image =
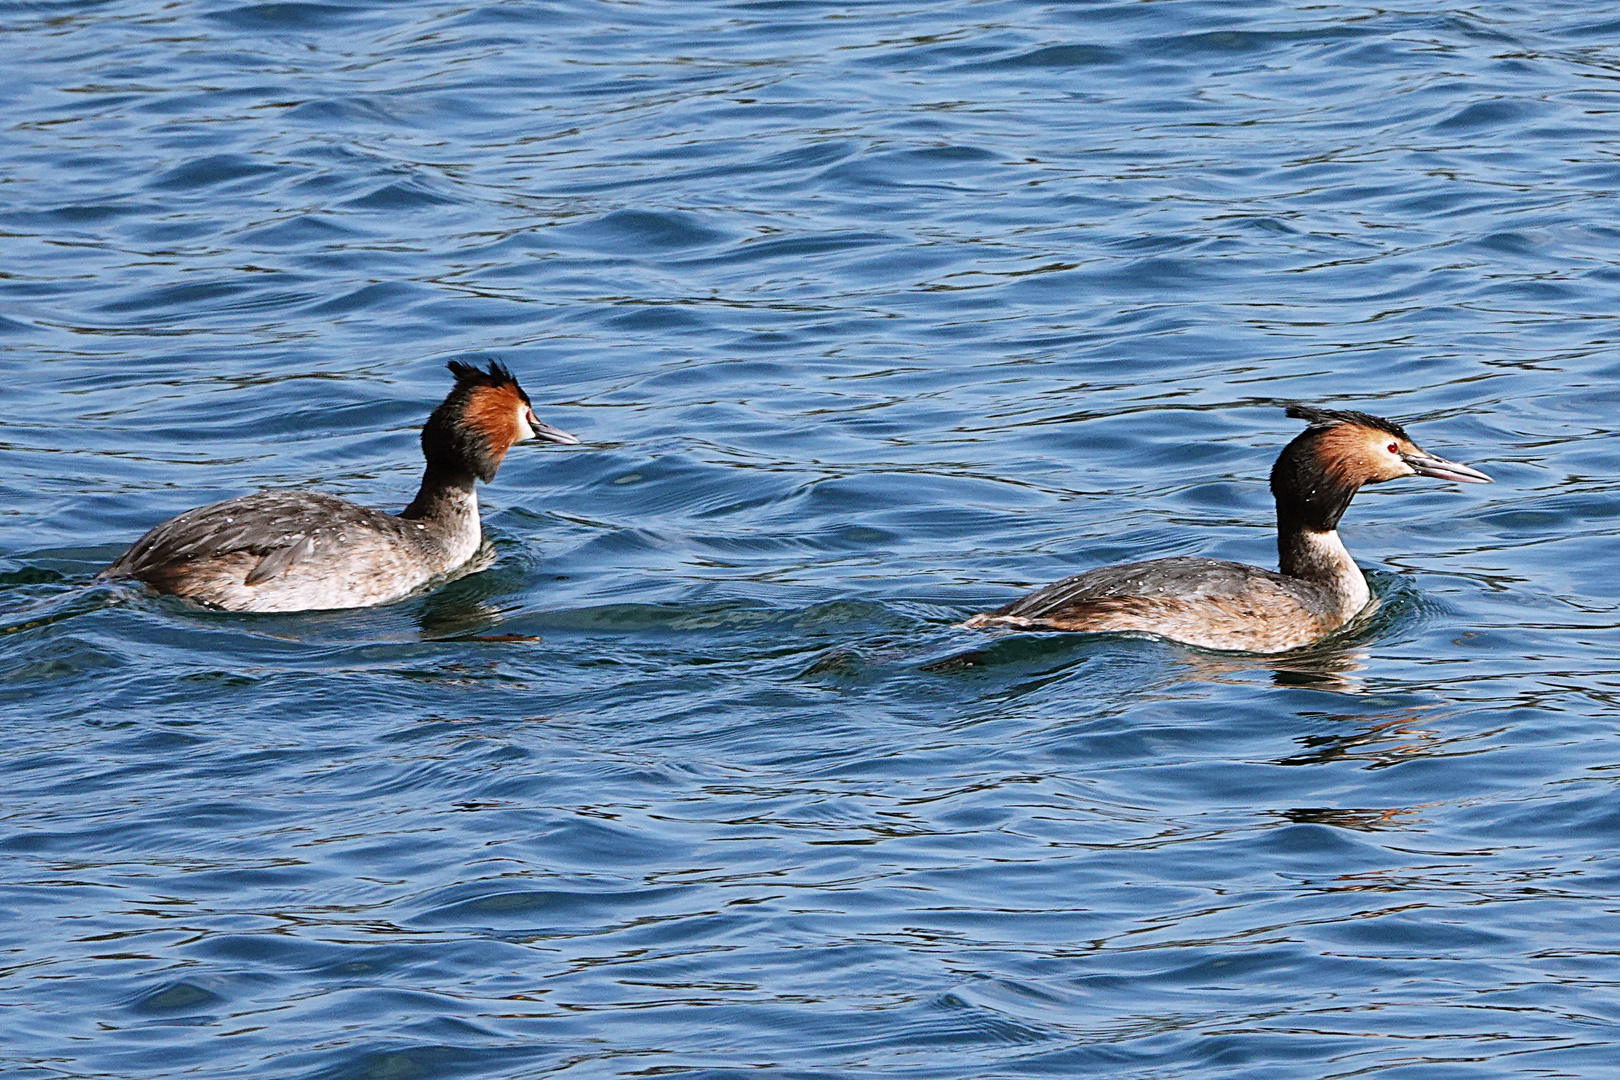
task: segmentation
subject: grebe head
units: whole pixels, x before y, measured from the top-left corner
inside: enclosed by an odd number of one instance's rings
[[[447,365],[457,381],[454,389],[432,413],[422,431],[422,448],[430,469],[466,473],[486,482],[494,478],[506,451],[515,443],[535,439],[564,444],[578,444],[578,438],[537,420],[528,397],[506,366],[492,359],[486,370],[455,360]]]
[[[1291,405],[1286,411],[1288,416],[1308,421],[1309,427],[1285,448],[1272,469],[1271,486],[1278,508],[1279,522],[1324,532],[1332,530],[1360,486],[1413,475],[1470,483],[1489,483],[1492,479],[1478,470],[1440,458],[1419,448],[1398,423],[1365,413]]]

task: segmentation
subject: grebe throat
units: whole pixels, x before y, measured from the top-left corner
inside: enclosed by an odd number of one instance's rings
[[[1338,602],[1346,618],[1362,610],[1370,600],[1370,590],[1364,576],[1345,547],[1336,529],[1325,530],[1298,529],[1279,534],[1279,568],[1284,575],[1300,578],[1326,589]]]
[[[470,474],[452,475],[430,467],[414,500],[399,515],[402,519],[413,522],[444,550],[451,566],[458,565],[476,552],[482,541],[480,520],[474,480]]]

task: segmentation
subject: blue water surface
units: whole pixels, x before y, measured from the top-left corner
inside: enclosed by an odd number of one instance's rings
[[[9,1077],[535,1078],[1431,1078],[1616,1076],[1620,1026],[1620,574],[1620,13],[1595,2],[1378,7],[1352,3],[1077,0],[443,0],[262,3],[8,0],[0,6],[0,1072]],[[578,447],[519,446],[483,497],[493,564],[438,591],[375,610],[264,617],[215,612],[92,579],[130,541],[173,512],[262,487],[311,486],[397,509],[420,476],[416,432],[458,359],[501,358]],[[1382,605],[1354,635],[1292,657],[1254,659],[1123,637],[985,634],[955,624],[1061,575],[1124,558],[1193,553],[1274,565],[1269,463],[1300,425],[1281,412],[1293,400],[1397,416],[1427,449],[1490,471],[1493,488],[1407,479],[1364,492],[1343,528]]]

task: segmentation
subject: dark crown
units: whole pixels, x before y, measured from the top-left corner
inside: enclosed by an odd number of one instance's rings
[[[1409,437],[1401,425],[1388,419],[1353,410],[1332,410],[1297,404],[1290,404],[1285,413],[1290,417],[1307,421],[1310,429],[1322,429],[1347,424],[1352,424],[1384,432],[1409,441]]]
[[[515,377],[506,366],[497,360],[489,360],[487,370],[461,361],[453,360],[448,362],[447,367],[455,378],[457,389],[481,387],[497,387],[508,386],[517,391],[527,404],[528,399],[519,385]]]

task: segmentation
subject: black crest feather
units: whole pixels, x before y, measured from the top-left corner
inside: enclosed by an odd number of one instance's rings
[[[473,364],[452,360],[446,365],[455,378],[455,385],[441,404],[433,410],[422,430],[422,445],[429,471],[470,475],[487,482],[495,476],[506,447],[492,448],[484,434],[464,421],[465,413],[479,392],[487,388],[510,388],[526,406],[531,402],[510,371],[500,361],[490,360],[486,369]]]
[[[1353,424],[1381,431],[1411,441],[1402,425],[1388,419],[1353,410],[1332,410],[1297,404],[1287,406],[1286,413],[1289,417],[1307,421],[1311,429],[1327,428],[1345,424]]]
[[[498,360],[489,360],[487,370],[461,361],[453,360],[448,362],[447,367],[455,378],[457,387],[494,386],[517,386],[517,380],[507,367]]]

